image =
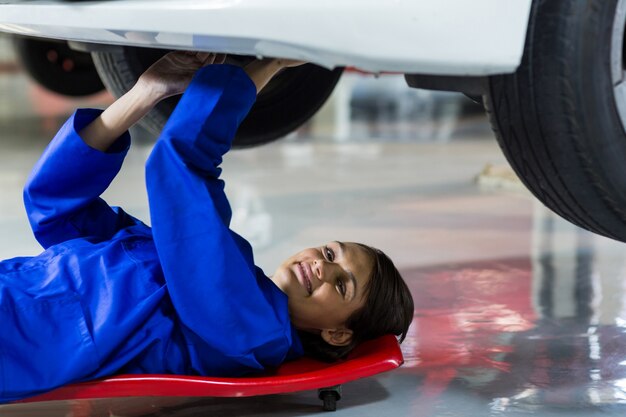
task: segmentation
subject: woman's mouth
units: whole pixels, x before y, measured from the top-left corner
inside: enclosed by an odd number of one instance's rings
[[[312,293],[312,285],[306,266],[300,262],[296,264],[298,269],[301,283],[305,288],[308,294],[311,295]]]

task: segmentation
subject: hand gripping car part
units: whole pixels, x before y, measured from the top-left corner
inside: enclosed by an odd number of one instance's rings
[[[88,417],[104,415],[123,415],[127,417],[144,415],[168,407],[182,407],[196,402],[203,397],[247,397],[317,389],[325,411],[335,411],[337,402],[341,397],[341,384],[397,368],[404,362],[396,336],[388,335],[359,345],[346,360],[330,363],[326,363],[307,358],[285,363],[274,371],[260,376],[237,378],[221,378],[168,375],[122,375],[104,379],[65,386],[40,395],[0,406],[0,416],[5,417],[38,417],[42,415],[49,417]]]

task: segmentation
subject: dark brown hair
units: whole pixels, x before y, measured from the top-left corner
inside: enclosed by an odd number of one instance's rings
[[[354,332],[350,344],[343,346],[334,346],[325,342],[319,334],[302,331],[298,331],[306,355],[325,361],[334,361],[345,357],[355,346],[364,341],[369,340],[388,334],[399,336],[400,343],[404,340],[413,317],[414,305],[412,296],[408,287],[390,258],[380,250],[363,244],[357,244],[366,251],[374,261],[374,267],[368,283],[365,288],[366,299],[363,307],[356,311],[347,319],[346,327]]]

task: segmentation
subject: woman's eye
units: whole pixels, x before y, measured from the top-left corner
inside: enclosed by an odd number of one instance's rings
[[[340,281],[339,279],[338,284],[340,292],[344,297],[346,293],[346,288],[344,283],[341,279]]]
[[[324,248],[324,253],[328,261],[334,261],[335,257],[333,250],[326,246]]]

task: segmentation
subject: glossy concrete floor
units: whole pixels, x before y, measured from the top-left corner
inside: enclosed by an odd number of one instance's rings
[[[411,287],[417,306],[410,334],[402,347],[406,363],[398,370],[345,385],[336,415],[347,416],[575,416],[625,415],[626,411],[626,300],[624,287],[626,246],[580,230],[547,211],[514,180],[509,180],[507,166],[482,116],[465,116],[450,100],[446,116],[423,117],[423,113],[378,119],[369,113],[359,119],[347,118],[335,107],[298,134],[265,147],[229,153],[224,163],[224,178],[234,211],[234,228],[252,242],[259,265],[269,272],[283,259],[302,248],[332,240],[361,241],[384,249],[396,262]],[[30,168],[61,121],[60,115],[42,117],[20,115],[0,120],[0,258],[32,254],[40,250],[31,235],[21,207],[21,188]],[[323,414],[315,392],[307,392],[251,398],[203,400],[183,406],[155,411],[154,416],[290,416]],[[151,146],[149,141],[137,140],[121,173],[105,196],[110,204],[121,205],[138,217],[148,220],[142,168]],[[343,119],[341,127],[330,122]],[[488,163],[496,168],[484,170]]]

